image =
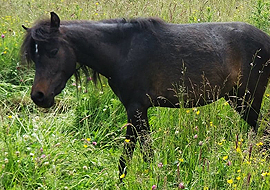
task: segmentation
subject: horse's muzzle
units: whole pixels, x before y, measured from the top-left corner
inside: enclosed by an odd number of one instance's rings
[[[39,107],[48,108],[52,106],[53,106],[54,102],[54,98],[53,94],[50,96],[45,96],[45,94],[41,91],[32,91],[31,94],[31,98],[35,104],[39,106]]]

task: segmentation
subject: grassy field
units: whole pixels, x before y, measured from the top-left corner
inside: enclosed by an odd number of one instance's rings
[[[143,189],[253,189],[270,189],[269,134],[270,118],[270,88],[265,94],[261,112],[263,118],[258,135],[254,135],[250,128],[228,104],[222,99],[210,105],[192,109],[179,109],[151,108],[148,113],[152,131],[153,146],[155,154],[152,163],[144,163],[139,147],[135,151],[133,159],[129,164],[128,173],[125,179],[125,185],[119,184],[117,164],[123,147],[125,131],[121,129],[126,123],[126,113],[118,98],[114,95],[107,84],[106,80],[102,79],[102,84],[96,87],[90,82],[87,88],[83,85],[76,87],[75,78],[71,78],[63,92],[58,96],[56,104],[53,108],[45,109],[38,108],[30,99],[30,92],[34,74],[32,66],[21,64],[19,52],[24,33],[21,24],[30,27],[35,21],[49,16],[49,12],[54,11],[63,19],[73,20],[78,19],[98,20],[123,17],[127,18],[152,16],[161,18],[168,22],[179,23],[241,21],[250,23],[270,34],[270,0],[205,0],[158,0],[105,0],[96,1],[72,0],[1,0],[0,15],[0,123],[0,189]]]

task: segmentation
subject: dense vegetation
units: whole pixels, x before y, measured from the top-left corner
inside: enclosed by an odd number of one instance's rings
[[[210,0],[206,1],[196,0],[141,0],[102,0],[98,1],[68,0],[55,1],[51,0],[1,0],[0,15],[1,19],[0,26],[0,126],[0,189],[152,189],[247,189],[270,189],[269,135],[270,93],[269,88],[264,97],[262,108],[262,120],[258,136],[254,135],[251,129],[228,104],[222,99],[210,105],[192,109],[182,109],[150,108],[149,116],[152,132],[153,146],[155,153],[152,163],[144,163],[139,147],[135,151],[133,159],[129,165],[128,174],[125,180],[125,185],[119,184],[118,175],[118,160],[122,151],[125,132],[122,128],[126,123],[126,113],[118,98],[112,93],[105,80],[97,87],[90,81],[86,87],[84,80],[81,84],[75,85],[75,79],[71,78],[63,92],[57,97],[56,105],[49,109],[41,109],[34,105],[30,98],[31,85],[33,81],[34,71],[32,65],[23,64],[20,59],[20,47],[24,34],[21,24],[30,27],[36,20],[49,17],[49,12],[54,11],[63,19],[71,20],[76,19],[98,20],[123,17],[127,18],[152,16],[159,17],[168,22],[179,23],[241,21],[250,23],[270,34],[270,0],[264,0]]]

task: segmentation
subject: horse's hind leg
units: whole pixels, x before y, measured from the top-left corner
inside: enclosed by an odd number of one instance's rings
[[[144,158],[148,158],[152,157],[153,152],[150,145],[149,140],[150,131],[147,116],[147,110],[148,109],[137,106],[130,106],[127,110],[128,116],[128,120],[129,124],[127,125],[126,138],[124,144],[124,151],[120,158],[119,163],[119,170],[120,180],[125,177],[126,173],[126,160],[131,160],[135,148],[136,142],[138,139],[142,148],[143,149],[141,149],[144,154]]]
[[[225,98],[230,104],[241,116],[251,127],[253,127],[254,131],[257,132],[258,128],[258,118],[260,111],[262,101],[264,92],[265,92],[265,86],[260,84],[260,87],[259,85],[255,87],[245,88],[241,87],[236,90],[231,91]]]

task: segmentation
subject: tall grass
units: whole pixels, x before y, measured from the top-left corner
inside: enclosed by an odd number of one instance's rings
[[[62,0],[58,1],[44,0],[35,1],[31,0],[2,0],[0,10],[1,17],[0,30],[2,35],[0,46],[0,189],[7,189],[155,189],[249,189],[270,189],[269,138],[268,130],[269,122],[270,93],[268,88],[263,101],[261,130],[257,136],[252,133],[250,128],[228,104],[222,99],[210,105],[192,109],[181,109],[151,108],[148,114],[152,132],[153,148],[155,153],[152,163],[144,163],[142,154],[139,147],[136,148],[133,159],[128,165],[128,174],[125,180],[125,185],[119,184],[117,163],[123,147],[125,132],[122,128],[126,123],[126,112],[118,99],[112,92],[104,79],[101,85],[97,88],[90,82],[87,88],[83,85],[77,89],[74,85],[75,79],[71,78],[63,92],[58,96],[56,105],[50,109],[41,109],[34,105],[29,96],[34,74],[32,66],[21,64],[19,50],[24,33],[21,23],[29,27],[37,20],[48,17],[50,11],[55,11],[63,19],[83,19],[96,20],[123,17],[127,18],[152,16],[161,18],[169,22],[178,23],[242,21],[250,23],[269,33],[269,1],[255,0],[202,1],[198,0],[176,1],[161,0],[157,1],[145,0],[112,0],[104,1]]]

